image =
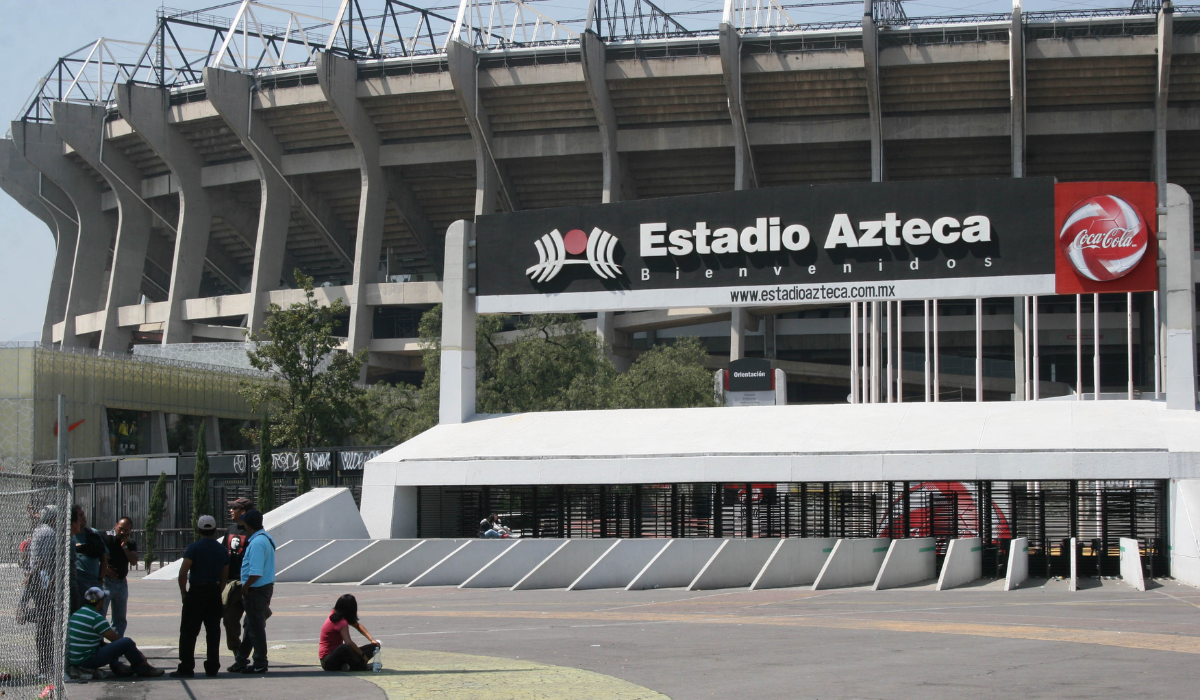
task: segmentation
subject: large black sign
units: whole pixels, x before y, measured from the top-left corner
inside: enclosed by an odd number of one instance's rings
[[[1054,293],[1054,184],[1049,178],[822,185],[764,189],[482,216],[477,220],[478,310],[482,312],[578,311],[603,309],[790,304],[812,302]]]
[[[749,392],[774,391],[774,371],[769,360],[753,358],[743,358],[743,359],[731,361],[727,370],[726,389],[731,392]]]

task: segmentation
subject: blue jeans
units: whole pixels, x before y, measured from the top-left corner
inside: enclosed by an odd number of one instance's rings
[[[110,606],[112,610],[112,625],[120,636],[124,638],[127,625],[126,617],[128,598],[128,584],[126,579],[109,578],[105,579],[105,589],[109,593],[104,602],[102,614],[107,618]]]
[[[146,658],[137,648],[135,643],[131,638],[123,637],[111,643],[101,645],[89,658],[77,665],[83,668],[95,669],[107,665],[115,664],[122,655],[126,658],[130,666],[136,669],[146,662]]]
[[[497,531],[493,529],[494,530],[488,530],[483,533],[483,538],[500,538],[501,534]]]

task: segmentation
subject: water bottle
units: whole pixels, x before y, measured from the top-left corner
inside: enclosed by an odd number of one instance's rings
[[[373,658],[372,671],[377,673],[382,670],[382,664],[381,657],[382,649],[381,645],[379,645]]]

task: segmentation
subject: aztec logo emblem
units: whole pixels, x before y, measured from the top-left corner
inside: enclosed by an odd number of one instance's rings
[[[579,229],[570,230],[564,237],[556,228],[535,242],[540,261],[526,270],[534,282],[541,283],[554,279],[561,271],[565,265],[586,264],[602,279],[616,279],[621,272],[621,267],[614,262],[614,255],[618,240],[615,236],[597,227],[593,229],[590,235]],[[583,259],[567,257],[584,255]]]
[[[1059,234],[1059,245],[1078,273],[1088,279],[1099,282],[1111,281],[1129,274],[1138,264],[1148,248],[1148,231],[1140,213],[1126,201],[1113,195],[1097,195],[1080,202],[1067,218]]]

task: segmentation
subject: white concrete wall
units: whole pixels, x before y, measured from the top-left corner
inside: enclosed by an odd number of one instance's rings
[[[869,538],[865,539],[839,539],[813,585],[812,589],[816,590],[870,584],[874,582],[888,551],[890,540],[886,538]]]
[[[837,538],[784,538],[779,540],[778,544],[750,588],[754,590],[812,585],[837,542]]]
[[[459,586],[459,588],[510,588],[529,573],[566,541],[562,539],[518,539],[512,546],[505,550]]]
[[[459,586],[518,541],[511,539],[476,539],[468,541],[466,545],[446,557],[428,570],[412,580],[408,587],[431,586]]]
[[[374,540],[365,548],[353,554],[313,579],[312,583],[357,583],[417,544],[419,540],[406,539],[408,540]]]
[[[289,582],[309,582],[345,559],[369,545],[371,540],[347,539],[343,540],[333,540],[310,553],[285,568],[276,567],[276,581],[280,583]]]
[[[978,579],[982,578],[982,540],[976,537],[954,539],[950,541],[938,580],[937,591],[950,589]]]
[[[1070,538],[1069,542],[1070,550],[1069,554],[1070,560],[1070,572],[1068,582],[1068,591],[1075,592],[1078,588],[1078,578],[1077,555],[1078,549],[1077,542],[1077,538]]]
[[[625,588],[668,543],[669,539],[627,539],[618,541],[616,546],[608,550],[569,586],[567,590],[579,590],[609,588]]]
[[[936,563],[936,542],[934,538],[907,538],[892,540],[874,581],[874,590],[883,590],[912,584],[932,579],[937,576]]]
[[[471,540],[461,539],[430,539],[422,541],[362,580],[359,585],[388,584],[405,585],[435,565],[451,553]]]
[[[709,590],[740,587],[748,587],[755,579],[778,544],[778,539],[726,539],[689,586],[687,590]]]
[[[277,544],[288,540],[307,539],[370,539],[369,535],[349,488],[317,488],[264,514],[264,527]]]
[[[639,590],[659,588],[675,588],[688,586],[705,566],[725,540],[712,538],[698,539],[669,539],[667,546],[660,551],[627,586],[625,590]]]
[[[1025,537],[1011,539],[1004,590],[1009,591],[1013,590],[1028,578],[1029,572],[1029,540]]]
[[[275,560],[277,572],[282,570],[293,564],[300,559],[310,554],[317,549],[329,543],[331,539],[308,539],[304,540],[291,540],[281,543],[277,543],[276,556]]]
[[[616,545],[619,540],[605,539],[572,539],[566,541],[548,557],[513,586],[512,590],[567,588],[586,570],[610,548]]]
[[[1122,579],[1139,591],[1146,591],[1143,568],[1140,553],[1140,546],[1138,540],[1130,538],[1120,538],[1120,574]]]
[[[416,518],[417,508],[417,488],[413,486],[396,486],[393,481],[388,480],[389,474],[382,474],[377,470],[373,470],[369,461],[365,468],[361,498],[361,511],[364,524],[372,538],[380,539],[399,538],[416,538],[418,530]],[[382,479],[376,484],[376,479]]]
[[[1192,586],[1200,587],[1200,479],[1172,479],[1169,500],[1171,512],[1170,543],[1171,574],[1174,579]]]

